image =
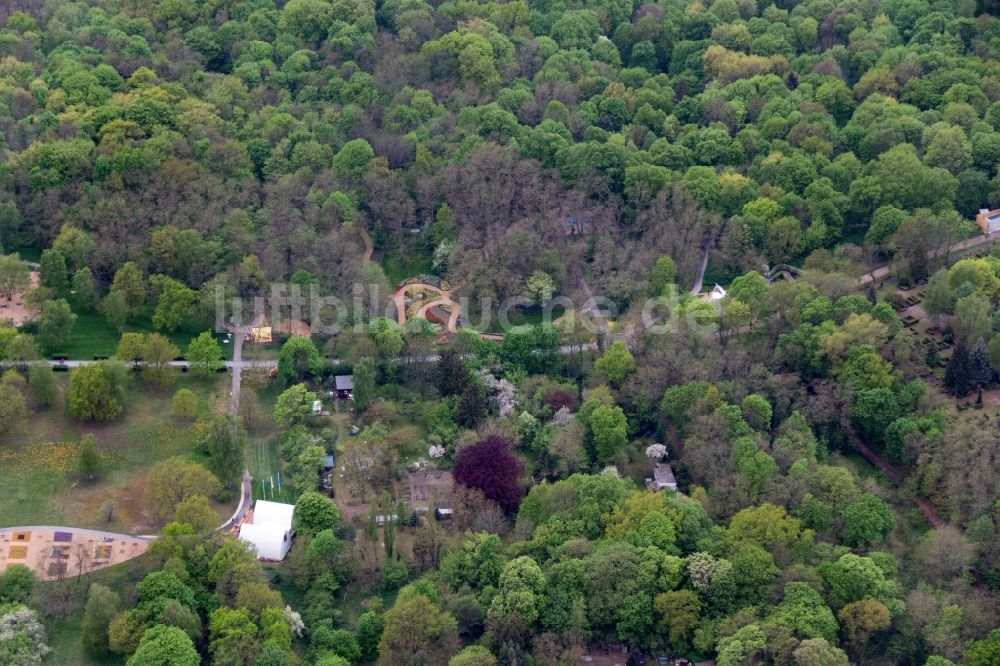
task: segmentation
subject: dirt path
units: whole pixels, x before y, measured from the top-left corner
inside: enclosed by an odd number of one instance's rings
[[[602,313],[598,307],[596,300],[584,276],[581,276],[581,287],[585,294],[587,299],[584,305],[583,310],[584,313],[589,312],[591,316],[595,321],[604,319]]]
[[[706,271],[710,252],[710,247],[705,247],[698,270],[696,274],[694,283],[690,293],[696,295],[701,292],[703,285],[704,275]]]
[[[858,452],[875,467],[884,473],[887,478],[895,485],[906,498],[914,502],[921,510],[929,525],[935,529],[943,526],[945,522],[930,503],[918,497],[913,496],[901,487],[903,479],[902,474],[890,464],[882,459],[866,445],[853,429],[848,428],[847,433],[852,443]]]
[[[364,243],[365,249],[365,253],[362,259],[363,265],[367,266],[370,262],[374,251],[372,239],[365,228],[359,225],[358,230]]]

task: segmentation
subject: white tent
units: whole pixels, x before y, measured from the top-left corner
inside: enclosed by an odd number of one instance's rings
[[[293,521],[294,505],[258,500],[255,505],[254,511],[250,522],[245,523],[240,527],[239,538],[254,545],[260,559],[273,560],[282,560],[289,550],[293,533]]]
[[[709,294],[708,299],[711,301],[715,301],[722,300],[726,295],[726,290],[716,283],[714,287]]]

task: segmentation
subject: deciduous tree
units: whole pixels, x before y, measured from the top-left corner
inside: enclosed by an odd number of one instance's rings
[[[221,347],[210,331],[204,331],[190,342],[185,353],[185,357],[193,374],[202,377],[210,376],[224,366]]]
[[[374,399],[376,385],[375,378],[376,376],[374,362],[369,358],[363,358],[360,362],[355,365],[353,369],[353,388],[352,392],[356,408],[360,412],[366,412]]]
[[[90,587],[84,613],[81,624],[84,648],[89,655],[96,658],[106,657],[109,653],[108,640],[108,627],[118,612],[120,600],[119,595],[111,589],[98,583],[93,583]]]
[[[244,466],[245,453],[247,442],[247,434],[239,420],[234,414],[225,413],[215,415],[210,422],[203,444],[205,450],[209,457],[208,462],[208,468],[222,483],[224,488],[230,488],[234,483],[238,483]]]
[[[379,666],[389,666],[421,660],[431,663],[445,663],[457,650],[459,645],[455,618],[439,608],[423,594],[413,593],[402,597],[385,613],[385,624],[379,646]]]
[[[97,441],[93,434],[88,433],[84,437],[79,446],[77,458],[77,469],[79,478],[86,482],[93,482],[101,475],[103,467],[103,455],[101,452]]]
[[[842,624],[847,643],[853,647],[857,664],[862,664],[866,655],[866,651],[869,641],[876,633],[889,627],[891,622],[890,610],[881,602],[871,597],[846,604],[837,615]]]
[[[116,293],[120,294],[124,299],[127,317],[134,317],[143,311],[147,306],[146,300],[148,289],[146,277],[135,262],[127,260],[115,274],[109,296]]]
[[[606,377],[613,385],[618,386],[622,384],[626,378],[636,370],[636,360],[622,341],[615,341],[611,346],[595,363],[595,369]]]
[[[282,345],[278,358],[278,376],[287,384],[300,383],[321,371],[322,365],[322,360],[317,349],[311,339],[302,337],[291,337]]]
[[[822,638],[811,638],[802,641],[793,653],[794,663],[798,666],[849,666],[849,661],[846,654],[841,650],[833,646]]]
[[[0,256],[0,295],[6,297],[8,301],[12,300],[15,293],[23,294],[30,284],[30,273],[28,267],[20,258],[18,253]]]
[[[315,534],[324,530],[335,530],[340,522],[340,513],[335,504],[326,497],[317,492],[310,491],[302,493],[296,501],[294,514],[297,530],[304,534]]]
[[[508,512],[513,512],[517,507],[523,492],[520,480],[522,465],[510,452],[506,441],[498,435],[490,435],[483,440],[460,450],[455,463],[454,472],[455,481],[463,485],[481,490],[487,498],[496,501]]]
[[[174,415],[189,419],[193,419],[198,415],[200,408],[200,400],[196,394],[191,390],[187,388],[180,388],[174,395],[172,401],[172,411]]]
[[[42,286],[54,290],[57,294],[65,291],[68,285],[66,261],[64,255],[57,249],[49,248],[42,251],[39,262],[39,282]]]
[[[54,405],[58,398],[59,394],[58,386],[56,381],[55,374],[48,364],[37,363],[30,366],[29,373],[29,388],[36,404],[47,407]]]
[[[173,515],[180,504],[186,499],[194,495],[213,497],[221,490],[221,483],[213,474],[199,464],[175,456],[154,465],[149,475],[149,489],[148,498],[153,514],[159,518],[165,519]]]
[[[57,350],[69,342],[77,317],[72,311],[68,302],[61,298],[57,300],[45,301],[42,306],[42,310],[38,320],[38,341],[49,351]]]
[[[207,531],[216,528],[220,522],[218,515],[212,507],[207,498],[201,495],[191,495],[186,498],[177,506],[173,521],[189,525],[198,533]]]
[[[78,419],[88,421],[113,421],[121,414],[122,407],[103,363],[90,363],[78,367],[71,371],[67,400],[70,414]]]
[[[14,387],[7,384],[0,384],[0,434],[8,434],[20,428],[26,421],[28,414],[27,407],[23,395]]]
[[[126,662],[126,666],[152,666],[166,664],[173,666],[199,666],[201,659],[190,638],[180,628],[157,625],[148,629],[143,635],[135,654]]]
[[[881,498],[866,493],[858,500],[846,506],[843,511],[844,523],[844,539],[850,545],[866,545],[883,541],[891,530],[895,528],[896,523],[888,506]]]
[[[129,319],[129,310],[126,296],[122,290],[112,289],[101,303],[101,310],[105,316],[108,325],[120,333]]]
[[[598,462],[608,461],[618,454],[627,443],[628,439],[627,422],[623,410],[616,405],[606,405],[602,404],[593,409],[587,419],[587,423],[591,434],[595,457]]]
[[[274,418],[277,423],[286,428],[302,423],[312,414],[312,404],[317,398],[315,393],[307,390],[306,386],[300,383],[290,387],[279,395],[274,408]]]
[[[174,345],[164,336],[158,333],[153,333],[148,335],[143,343],[141,350],[143,366],[142,371],[144,378],[148,381],[160,387],[168,386],[175,380],[178,370],[170,363],[181,354],[179,348]]]
[[[73,299],[76,305],[84,311],[93,312],[98,306],[100,295],[98,286],[89,267],[82,267],[73,276],[72,283]]]

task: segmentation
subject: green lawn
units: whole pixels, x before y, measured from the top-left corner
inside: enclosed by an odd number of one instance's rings
[[[72,331],[70,342],[57,352],[65,353],[70,359],[88,360],[99,355],[110,356],[115,353],[120,336],[117,331],[108,325],[103,315],[95,313],[80,312]],[[182,330],[165,334],[183,353],[192,339],[202,332]],[[125,327],[125,331],[130,332],[150,333],[155,332],[150,321],[146,318],[137,320]],[[222,344],[225,335],[215,335],[222,345],[223,353],[227,359],[232,359],[232,344]]]
[[[423,274],[433,274],[432,263],[432,256],[415,253],[404,256],[395,251],[387,251],[381,263],[382,268],[389,282],[393,286],[407,278]]]
[[[253,498],[289,503],[294,503],[295,499],[294,494],[282,472],[278,436],[255,436],[250,438],[250,451],[248,457],[248,466],[254,479],[253,487]],[[279,489],[279,473],[281,476]],[[272,488],[271,482],[272,478],[274,484]]]
[[[279,430],[270,418],[250,430],[247,457],[248,468],[254,479],[252,487],[254,499],[264,499],[290,503],[294,503],[294,494],[290,485],[287,486],[280,455]],[[276,386],[269,386],[257,393],[264,413],[271,414],[278,392]],[[281,488],[279,492],[278,481],[279,472],[281,476]],[[271,483],[272,476],[274,480],[274,487],[272,492]]]
[[[69,417],[62,405],[34,413],[22,431],[6,438],[0,449],[0,475],[3,491],[0,495],[0,526],[43,524],[97,528],[130,533],[143,533],[158,528],[149,519],[144,498],[145,475],[153,464],[171,456],[178,455],[197,460],[202,456],[194,448],[195,436],[191,422],[175,418],[170,414],[173,391],[183,386],[196,391],[202,399],[205,413],[228,400],[226,393],[227,381],[222,375],[205,381],[182,375],[169,391],[148,390],[142,382],[136,381],[130,392],[130,398],[119,421],[111,424],[82,424]],[[75,481],[76,444],[87,432],[95,434],[105,455],[105,471],[98,483],[84,484]],[[109,499],[116,503],[113,520],[109,523],[101,517],[101,506]],[[228,517],[232,508],[220,504],[217,509],[221,517]],[[61,375],[60,380],[65,388],[66,376]]]
[[[508,313],[507,317],[511,326],[532,325],[538,325],[543,323],[544,315],[543,308],[536,306],[512,308]],[[503,334],[506,332],[501,326],[499,319],[498,313],[494,312],[489,321],[489,326],[484,332],[492,334]],[[565,314],[565,309],[558,306],[553,308],[549,324],[554,322]]]
[[[516,326],[525,324],[538,325],[542,323],[545,313],[542,307],[536,306],[532,306],[524,308],[518,308],[509,313],[509,319],[512,324]],[[553,323],[564,314],[565,308],[557,306],[552,309],[549,323]]]

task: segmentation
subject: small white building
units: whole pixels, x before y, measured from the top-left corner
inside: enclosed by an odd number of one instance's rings
[[[647,479],[647,487],[654,491],[660,491],[665,489],[677,491],[678,486],[674,474],[670,465],[665,463],[657,463],[654,468],[652,477]]]
[[[707,297],[709,301],[718,301],[723,299],[726,295],[726,290],[718,284],[715,284],[712,290],[708,293],[708,297]]]
[[[294,505],[261,500],[257,500],[251,519],[240,526],[239,538],[255,546],[259,559],[278,561],[282,560],[290,548],[294,532],[293,525]]]

